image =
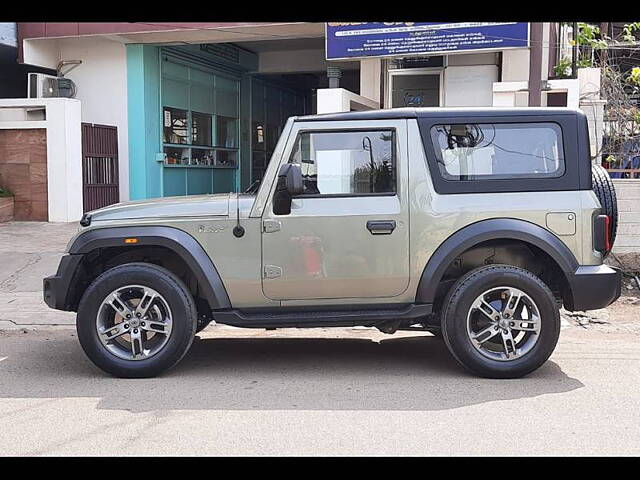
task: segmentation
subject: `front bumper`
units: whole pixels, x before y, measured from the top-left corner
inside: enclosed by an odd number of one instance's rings
[[[620,269],[603,265],[597,266],[580,266],[573,274],[568,276],[568,280],[571,293],[571,298],[565,298],[565,309],[572,311],[577,311],[592,310],[606,307],[618,299],[621,293],[621,287],[622,273]]]
[[[66,255],[61,258],[56,275],[44,278],[43,281],[43,295],[45,303],[51,308],[66,311],[71,311],[73,307],[69,301],[69,289],[72,284],[73,278],[83,255]]]

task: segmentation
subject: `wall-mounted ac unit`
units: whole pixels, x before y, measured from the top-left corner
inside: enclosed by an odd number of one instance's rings
[[[76,94],[76,87],[73,81],[64,77],[60,77],[39,73],[28,73],[28,98],[46,98],[57,97],[74,98]]]

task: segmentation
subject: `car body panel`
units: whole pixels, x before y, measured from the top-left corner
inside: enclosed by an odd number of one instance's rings
[[[380,195],[328,196],[315,197],[303,196],[293,198],[291,212],[287,215],[274,215],[271,201],[267,202],[262,217],[265,222],[276,222],[279,231],[263,233],[263,267],[275,266],[280,270],[274,279],[263,274],[263,291],[267,297],[278,300],[334,299],[338,302],[356,298],[393,298],[405,292],[409,282],[409,240],[408,173],[406,162],[398,160],[396,193]],[[406,120],[401,120],[346,122],[342,125],[331,122],[329,130],[371,130],[390,129],[395,131],[395,148],[397,159],[406,159]],[[327,122],[302,122],[293,125],[284,153],[279,160],[281,165],[288,163],[297,135],[304,131],[327,132]],[[367,228],[367,221],[393,221],[397,227],[389,234],[373,235]]]
[[[221,194],[192,197],[176,197],[124,203],[91,212],[91,224],[77,234],[103,227],[156,225],[177,228],[192,236],[210,257],[221,277],[233,309],[252,309],[283,307],[320,307],[387,304],[409,304],[415,302],[423,272],[434,252],[449,238],[469,225],[493,219],[514,219],[532,224],[549,231],[581,266],[602,265],[602,256],[593,246],[592,219],[601,209],[593,190],[494,192],[486,193],[438,194],[431,177],[417,118],[396,113],[382,115],[344,115],[298,119],[290,118],[286,124],[256,195]],[[398,177],[397,195],[385,196],[294,198],[290,215],[273,215],[271,203],[280,166],[288,161],[297,133],[302,130],[331,130],[392,128],[396,130]],[[396,230],[390,235],[372,236],[366,229],[366,220],[389,220],[396,220]],[[574,228],[555,233],[548,226],[549,215],[554,217],[572,215]],[[265,267],[277,266],[286,274],[278,278],[264,279]],[[280,232],[264,232],[264,221],[280,221]],[[245,232],[240,238],[233,235],[233,228],[239,221]],[[447,116],[440,108],[437,117]],[[524,108],[516,114],[528,115]],[[563,110],[557,115],[566,115],[571,112]]]

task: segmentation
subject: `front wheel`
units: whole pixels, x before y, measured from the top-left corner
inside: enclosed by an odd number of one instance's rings
[[[557,344],[560,330],[560,317],[555,297],[544,282],[527,270],[507,265],[489,265],[472,270],[457,281],[448,293],[443,303],[442,324],[443,338],[454,357],[465,367],[480,376],[491,378],[518,378],[539,368],[549,357]]]
[[[194,338],[197,325],[197,313],[193,298],[184,283],[167,269],[153,264],[130,263],[115,267],[103,273],[88,287],[79,305],[76,325],[79,340],[83,349],[92,362],[101,369],[115,376],[131,378],[152,377],[173,366],[186,354]]]

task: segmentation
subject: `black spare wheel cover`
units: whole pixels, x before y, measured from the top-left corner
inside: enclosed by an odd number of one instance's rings
[[[618,210],[616,194],[613,182],[608,173],[600,164],[592,164],[592,188],[599,200],[602,207],[602,214],[609,215],[609,233],[610,245],[612,249],[616,237],[618,221]],[[609,252],[607,250],[605,257]]]

